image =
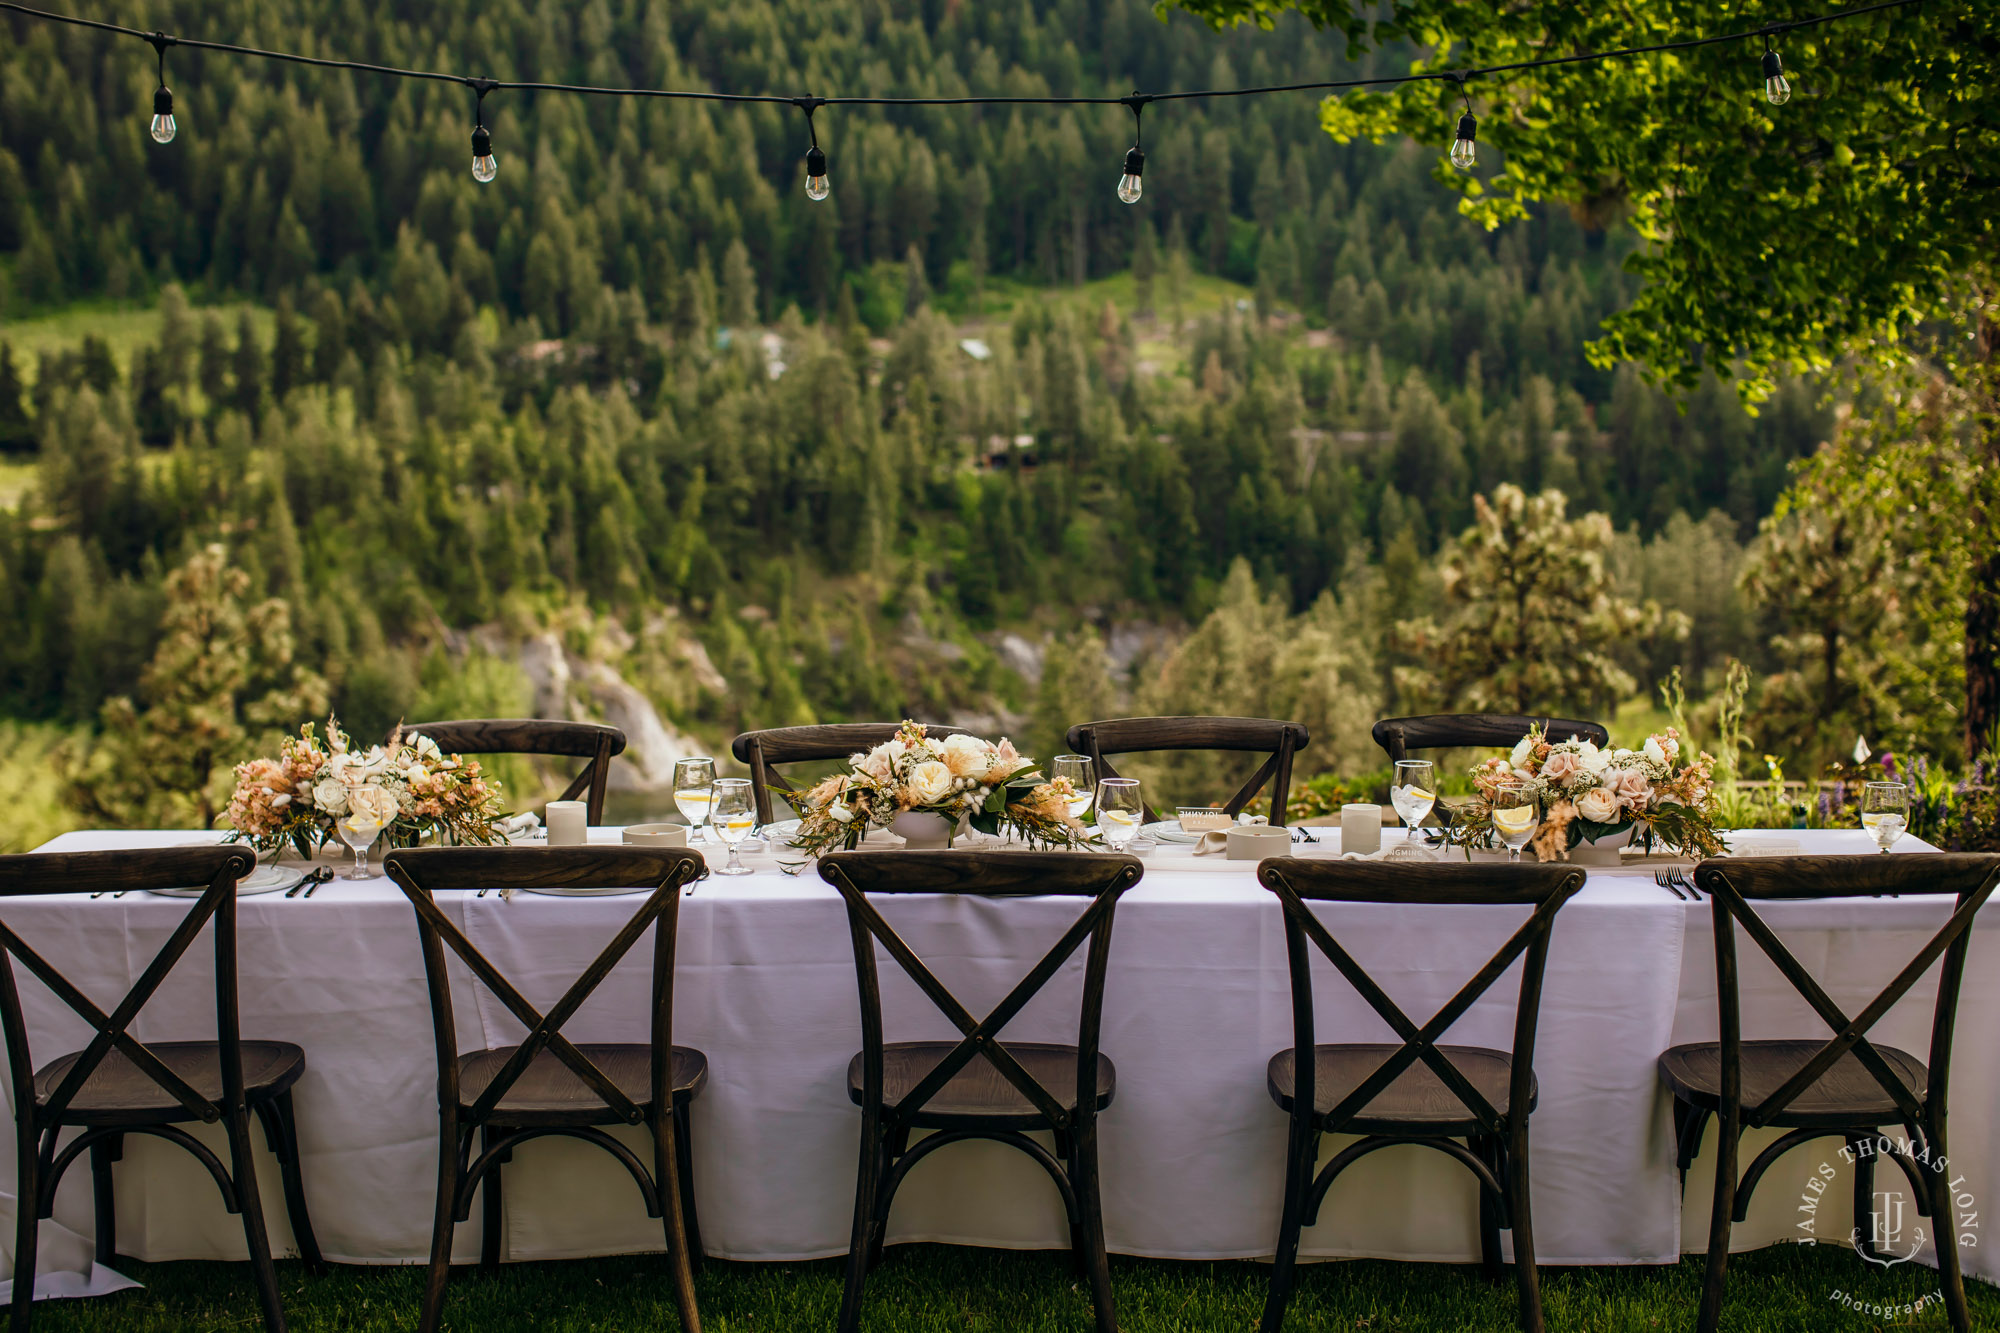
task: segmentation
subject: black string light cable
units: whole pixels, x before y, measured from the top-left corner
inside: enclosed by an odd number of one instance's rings
[[[510,81],[306,55],[146,31],[0,0],[0,12],[138,38],[154,46],[160,67],[150,134],[160,144],[170,143],[177,133],[172,94],[165,81],[164,55],[169,46],[392,77],[462,84],[476,92],[473,176],[484,184],[498,175],[491,134],[482,121],[485,96],[499,90],[728,103],[790,105],[801,109],[807,121],[806,192],[809,199],[822,201],[830,193],[825,154],[817,142],[813,113],[826,106],[1124,105],[1134,113],[1135,134],[1118,187],[1118,197],[1129,204],[1139,201],[1144,160],[1139,131],[1140,113],[1149,102],[1301,92],[1328,92],[1429,82],[1455,83],[1464,104],[1450,156],[1455,166],[1470,170],[1476,163],[1476,125],[1466,84],[1475,79],[1532,70],[1596,63],[1763,38],[1762,75],[1766,100],[1782,106],[1792,94],[1775,41],[1788,32],[1919,4],[1924,0],[1889,0],[1767,24],[1744,31],[1481,67],[1388,76],[1240,88],[1134,93],[1126,97],[1068,95],[927,97],[845,96],[791,96]]]

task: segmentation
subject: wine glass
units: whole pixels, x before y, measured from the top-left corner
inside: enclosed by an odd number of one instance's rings
[[[1098,782],[1095,793],[1098,833],[1102,840],[1116,850],[1125,850],[1139,833],[1145,817],[1145,807],[1141,798],[1139,780],[1125,778],[1108,778]]]
[[[1095,787],[1095,763],[1089,756],[1069,754],[1055,756],[1051,761],[1050,779],[1069,778],[1073,793],[1067,803],[1067,812],[1072,819],[1079,818],[1091,808]]]
[[[1909,787],[1900,782],[1869,782],[1865,785],[1862,803],[1861,824],[1885,855],[1908,828]]]
[[[1436,799],[1435,764],[1426,760],[1402,760],[1395,764],[1391,793],[1393,806],[1406,825],[1406,840],[1416,841],[1418,827],[1433,809]]]
[[[716,781],[713,758],[698,756],[677,760],[674,767],[673,788],[675,805],[690,825],[689,841],[691,845],[709,840],[703,836],[703,829],[710,819],[714,785]]]
[[[1530,784],[1518,781],[1503,781],[1495,790],[1490,806],[1492,827],[1508,848],[1510,863],[1519,863],[1521,851],[1534,837],[1541,819],[1540,806],[1535,790]]]
[[[753,829],[755,821],[752,783],[749,779],[728,778],[714,780],[711,820],[716,834],[729,848],[728,863],[715,873],[726,875],[751,874],[751,868],[742,864],[739,858],[740,845]]]
[[[355,864],[344,877],[351,880],[365,880],[373,877],[367,867],[368,850],[376,840],[384,826],[380,820],[369,814],[358,814],[351,812],[339,818],[335,826],[339,836],[355,853]]]

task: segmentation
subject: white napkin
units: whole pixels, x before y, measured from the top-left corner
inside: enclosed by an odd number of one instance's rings
[[[510,844],[517,841],[535,840],[542,836],[540,821],[536,814],[531,811],[503,819],[498,826],[498,830],[504,840]]]
[[[1222,853],[1227,854],[1227,830],[1210,830],[1203,833],[1195,848],[1194,854],[1198,856]],[[1268,817],[1243,814],[1236,817],[1237,826],[1263,826],[1268,824]]]

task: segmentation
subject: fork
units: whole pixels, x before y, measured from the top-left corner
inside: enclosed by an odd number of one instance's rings
[[[1661,869],[1654,872],[1654,878],[1657,885],[1665,889],[1682,901],[1688,901],[1687,897],[1682,891],[1677,882],[1679,872]]]
[[[1703,895],[1701,891],[1685,872],[1676,866],[1668,872],[1679,887],[1687,891],[1688,895],[1695,901],[1703,901]]]

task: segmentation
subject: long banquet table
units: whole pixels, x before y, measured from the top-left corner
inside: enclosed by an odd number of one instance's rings
[[[1275,1242],[1286,1121],[1265,1092],[1265,1062],[1291,1038],[1281,910],[1245,864],[1162,845],[1116,915],[1101,1044],[1118,1068],[1118,1096],[1100,1121],[1105,1227],[1113,1252],[1190,1260],[1268,1256]],[[860,1035],[852,957],[841,899],[812,873],[788,877],[770,852],[746,857],[755,874],[705,879],[681,905],[675,1039],[707,1052],[711,1081],[695,1102],[693,1151],[701,1233],[710,1253],[738,1260],[802,1260],[846,1251],[860,1116],[845,1095],[845,1071]],[[1541,1099],[1532,1124],[1534,1210],[1543,1263],[1664,1263],[1705,1244],[1708,1156],[1694,1169],[1684,1207],[1655,1059],[1670,1044],[1716,1035],[1710,910],[1656,886],[1650,865],[1593,871],[1554,927],[1536,1063]],[[301,1043],[309,1065],[297,1092],[305,1183],[320,1244],[333,1262],[402,1263],[427,1255],[436,1146],[434,1052],[412,908],[387,879],[327,884],[311,897],[246,896],[239,905],[243,1035]],[[1352,1168],[1305,1239],[1305,1254],[1469,1261],[1478,1254],[1472,1178],[1440,1154],[1394,1148]],[[507,1257],[550,1258],[658,1249],[659,1234],[620,1167],[594,1148],[550,1139],[525,1147],[507,1169]],[[998,1145],[963,1143],[938,1154],[898,1194],[889,1238],[1038,1249],[1068,1242],[1056,1193],[1035,1167]],[[1452,995],[1524,917],[1517,909],[1345,905],[1326,920],[1404,1009],[1420,1019]],[[1075,916],[1073,900],[988,901],[925,896],[888,904],[886,916],[974,1009],[994,1003]],[[440,894],[471,940],[538,1004],[550,1004],[631,913],[634,899]],[[123,991],[186,910],[186,902],[136,893],[123,898],[23,898],[4,903],[5,922],[104,1004]],[[1766,916],[1849,1013],[1871,998],[1947,915],[1937,899],[1775,903]],[[242,1236],[199,1165],[168,1144],[130,1139],[116,1182],[120,1252],[145,1261],[243,1257]],[[1978,1196],[2000,1200],[2000,1060],[1989,1037],[2000,1016],[2000,908],[1978,919],[1962,1004],[1952,1088],[1953,1162]],[[66,1180],[43,1241],[42,1294],[114,1290],[123,1280],[90,1262],[91,1192],[82,1166]],[[213,1032],[211,955],[197,944],[134,1030],[143,1041]],[[566,1030],[576,1040],[644,1042],[647,975],[643,949],[616,971]],[[1747,1036],[1813,1036],[1825,1030],[1742,936]],[[1822,1154],[1805,1149],[1772,1171],[1736,1239],[1742,1249],[1791,1238],[1800,1188]],[[1386,1027],[1330,968],[1317,987],[1321,1040],[1390,1040]],[[1080,958],[1006,1029],[1013,1039],[1072,1040]],[[891,964],[882,971],[891,1041],[957,1036]],[[38,1063],[88,1040],[84,1025],[24,975]],[[490,995],[466,982],[457,1008],[463,1047],[512,1043],[523,1031]],[[1457,1023],[1450,1041],[1507,1047],[1516,985],[1510,975]],[[1923,1052],[1935,973],[1884,1019],[1880,1038]],[[80,832],[49,842],[47,851],[169,845],[200,836],[182,832]],[[1872,852],[1860,831],[1785,832],[1806,852]],[[264,1157],[260,1177],[278,1250],[291,1244],[274,1162]],[[1845,1238],[1847,1189],[1834,1187],[1819,1232]],[[2000,1280],[2000,1255],[1967,1251],[1967,1272]],[[0,1203],[14,1207],[12,1156],[0,1154]],[[1338,854],[1338,830],[1319,830],[1306,855]],[[477,1214],[457,1235],[461,1258],[477,1257]]]

